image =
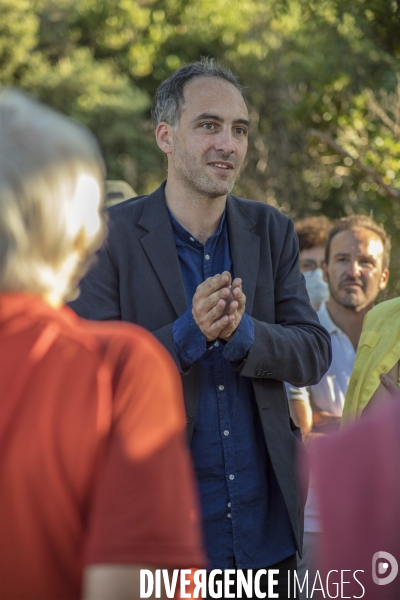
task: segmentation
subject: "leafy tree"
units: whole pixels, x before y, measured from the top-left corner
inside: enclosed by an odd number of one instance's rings
[[[30,0],[21,0],[17,2],[14,0],[0,0],[0,83],[5,84],[17,83],[20,69],[28,64],[30,59],[30,53],[37,43],[37,32],[39,24],[39,19],[32,7]]]
[[[160,82],[181,65],[205,55],[220,59],[237,73],[246,87],[251,109],[251,132],[246,168],[236,186],[236,193],[272,204],[294,217],[321,212],[331,217],[358,212],[371,213],[393,236],[394,259],[388,295],[400,294],[400,145],[399,138],[400,116],[400,4],[395,0],[330,0],[215,0],[0,0],[0,83],[17,85],[88,125],[96,133],[104,149],[110,178],[125,178],[140,194],[152,190],[165,176],[165,164],[153,138],[150,111],[151,98]]]

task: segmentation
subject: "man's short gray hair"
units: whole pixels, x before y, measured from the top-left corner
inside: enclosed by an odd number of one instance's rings
[[[0,291],[18,292],[25,291],[58,300],[62,302],[70,298],[79,276],[83,274],[83,260],[95,251],[103,241],[105,229],[104,219],[102,215],[103,187],[105,172],[104,164],[98,144],[93,135],[87,130],[66,117],[13,89],[0,88]]]
[[[176,71],[167,79],[160,84],[155,96],[152,109],[152,117],[155,128],[161,122],[165,122],[174,127],[178,125],[181,114],[182,105],[184,102],[184,87],[189,80],[193,78],[206,77],[212,77],[225,80],[237,88],[240,92],[247,106],[248,105],[243,88],[239,83],[237,77],[227,68],[223,66],[216,60],[204,57],[200,61],[183,66]]]

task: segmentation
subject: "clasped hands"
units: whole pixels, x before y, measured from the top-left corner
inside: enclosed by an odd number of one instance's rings
[[[239,324],[245,309],[246,298],[242,290],[242,281],[239,277],[231,281],[231,274],[227,271],[221,273],[207,279],[198,286],[192,302],[192,312],[194,320],[206,338],[209,343],[218,338],[228,341],[231,339]]]

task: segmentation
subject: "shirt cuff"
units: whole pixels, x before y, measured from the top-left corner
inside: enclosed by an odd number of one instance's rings
[[[310,404],[310,396],[307,387],[302,387],[300,388],[287,383],[285,383],[286,393],[289,401],[301,401],[305,403]]]
[[[238,326],[232,338],[225,346],[223,353],[223,357],[232,362],[243,361],[254,342],[254,323],[250,316],[246,313],[244,313]]]
[[[182,315],[173,323],[172,330],[172,335],[176,354],[180,363],[182,368],[186,368],[200,358],[207,351],[206,338],[194,320],[191,308],[188,308],[186,312]]]

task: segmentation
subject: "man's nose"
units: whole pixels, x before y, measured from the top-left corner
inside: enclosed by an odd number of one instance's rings
[[[235,153],[235,147],[234,140],[232,132],[230,128],[223,128],[217,137],[216,142],[216,149],[221,152],[228,155]]]
[[[360,264],[357,260],[352,260],[354,261],[349,261],[348,268],[347,270],[348,274],[355,278],[359,277],[362,268]]]

